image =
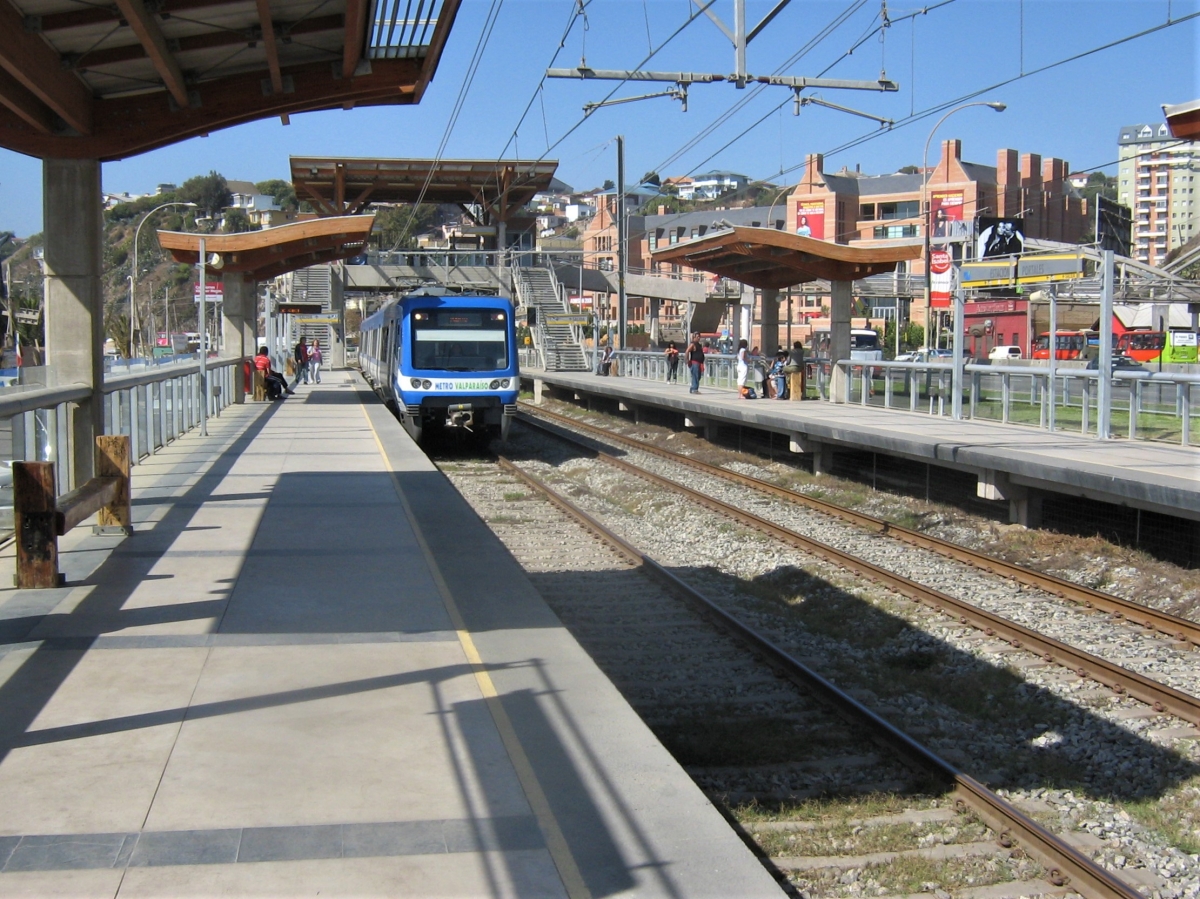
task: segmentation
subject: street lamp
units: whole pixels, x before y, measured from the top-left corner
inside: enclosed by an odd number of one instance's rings
[[[1000,113],[1006,109],[1006,104],[999,102],[978,101],[961,105],[949,111],[935,124],[926,141],[923,154],[922,172],[923,176],[922,197],[924,228],[924,268],[926,319],[926,341],[927,345],[930,331],[931,311],[931,279],[930,264],[931,246],[930,235],[932,220],[928,193],[929,171],[927,162],[929,146],[938,128],[952,115],[964,109],[977,106],[986,106]]]
[[[135,236],[133,244],[133,260],[130,278],[130,308],[129,325],[130,355],[132,358],[133,352],[134,295],[138,270],[138,241],[142,225],[155,213],[162,209],[176,206],[197,207],[195,202],[172,201],[158,206],[148,211],[142,218],[135,230]]]

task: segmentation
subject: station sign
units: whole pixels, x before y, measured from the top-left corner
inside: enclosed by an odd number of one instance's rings
[[[978,262],[967,262],[962,265],[960,283],[965,288],[1004,287],[1078,279],[1084,277],[1084,258],[1082,253],[1065,253],[1037,256],[1009,257]]]
[[[279,303],[277,306],[277,314],[304,315],[317,315],[324,311],[321,303]]]
[[[1079,253],[1030,256],[1022,258],[1018,263],[1017,280],[1019,284],[1038,283],[1076,279],[1084,277],[1083,255]]]
[[[1010,257],[982,262],[963,262],[960,271],[960,285],[964,288],[1003,287],[1013,285],[1016,275],[1016,259]]]
[[[223,303],[223,285],[221,281],[210,281],[206,280],[205,287],[205,299],[207,303]],[[199,281],[194,283],[194,302],[198,304],[200,300],[200,292]]]
[[[543,316],[543,324],[547,326],[561,326],[584,325],[588,324],[591,320],[592,316],[586,313],[550,313]]]

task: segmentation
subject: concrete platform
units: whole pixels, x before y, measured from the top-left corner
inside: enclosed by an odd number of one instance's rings
[[[787,436],[793,452],[813,454],[816,472],[829,469],[829,453],[839,450],[865,450],[973,473],[978,477],[977,495],[985,499],[1011,501],[1013,520],[1036,527],[1036,507],[1029,502],[1032,491],[1067,494],[1200,521],[1200,448],[1124,439],[1103,441],[1061,432],[1050,433],[1033,427],[974,420],[955,421],[950,418],[868,406],[812,401],[740,400],[734,391],[703,387],[700,394],[689,394],[685,372],[677,386],[620,377],[599,377],[590,373],[522,371],[522,380],[534,384],[536,398],[540,384],[617,401],[629,409],[652,408],[679,413],[690,426],[743,425]]]
[[[0,896],[729,897],[779,896],[775,883],[544,604],[516,563],[354,375],[337,372],[282,403],[233,407],[210,425],[210,437],[187,436],[134,470],[134,537],[98,537],[79,527],[60,543],[68,586],[46,591],[0,591]],[[0,555],[0,583],[11,583],[12,547]]]

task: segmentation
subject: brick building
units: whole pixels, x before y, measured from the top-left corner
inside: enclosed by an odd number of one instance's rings
[[[1023,218],[1025,237],[1076,243],[1089,231],[1088,209],[1069,182],[1070,168],[1064,160],[1000,149],[995,167],[963,161],[961,140],[943,140],[938,161],[928,169],[928,185],[922,172],[868,176],[856,171],[825,172],[821,154],[807,155],[803,176],[787,200],[788,225],[800,233],[841,244],[877,244],[892,241],[925,241],[924,191],[928,192],[928,213],[932,223],[931,244],[945,244],[956,261],[973,257],[978,217]],[[924,297],[914,299],[908,318],[924,321]],[[921,259],[912,263],[910,274],[925,274]]]

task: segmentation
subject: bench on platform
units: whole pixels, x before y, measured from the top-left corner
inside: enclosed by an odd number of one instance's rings
[[[264,373],[256,368],[253,371],[253,382],[252,396],[254,401],[259,402],[266,402],[268,399],[266,387],[266,382]]]
[[[15,586],[22,589],[56,587],[63,583],[63,576],[58,570],[58,538],[98,512],[97,533],[131,533],[130,497],[130,441],[127,435],[103,435],[96,438],[95,478],[57,498],[54,462],[13,462],[13,496],[16,539],[16,563]]]

